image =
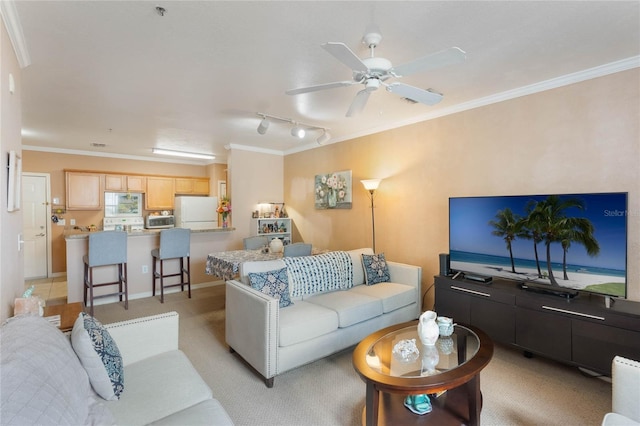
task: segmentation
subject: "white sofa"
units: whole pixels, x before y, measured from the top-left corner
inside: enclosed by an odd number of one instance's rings
[[[602,424],[604,426],[635,426],[640,425],[640,362],[628,359],[620,356],[615,356],[612,362],[612,412],[605,414]]]
[[[179,314],[172,312],[158,315],[104,325],[120,350],[124,367],[124,389],[118,400],[108,401],[100,398],[91,388],[88,376],[73,349],[69,338],[46,320],[37,316],[25,315],[9,319],[0,330],[1,355],[0,368],[1,403],[0,416],[2,425],[142,425],[146,424],[167,425],[233,425],[232,421],[218,401],[213,398],[211,390],[199,375],[184,353],[178,349]]]
[[[329,291],[320,291],[299,295],[300,280],[290,284],[293,304],[280,309],[278,300],[250,287],[247,274],[271,271],[286,267],[291,281],[292,274],[291,266],[287,266],[287,259],[257,262],[246,262],[240,266],[240,279],[226,282],[226,341],[232,352],[236,352],[264,378],[267,387],[272,387],[276,375],[325,357],[356,344],[368,335],[387,326],[415,319],[420,315],[421,279],[422,271],[421,267],[387,261],[390,281],[372,285],[365,285],[365,274],[362,264],[362,254],[373,254],[372,249],[359,249],[346,252],[351,259],[352,273],[348,271],[353,280],[346,288]],[[317,256],[305,257],[311,259]]]

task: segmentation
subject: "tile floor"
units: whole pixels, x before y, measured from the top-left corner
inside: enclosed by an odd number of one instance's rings
[[[45,278],[25,281],[25,290],[29,288],[32,284],[34,286],[34,290],[33,294],[41,297],[48,304],[62,304],[66,303],[67,291],[67,285],[66,276],[59,276],[61,277]]]

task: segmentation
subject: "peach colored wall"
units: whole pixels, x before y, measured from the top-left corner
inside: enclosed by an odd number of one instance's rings
[[[201,177],[224,176],[225,164],[214,164],[206,166],[174,163],[132,160],[57,153],[23,150],[23,171],[27,172],[50,173],[51,197],[59,197],[63,206],[66,202],[64,169],[67,169],[154,175],[183,176]],[[66,245],[63,235],[64,227],[58,226],[52,226],[52,272],[57,275],[66,271]],[[70,211],[61,216],[66,220],[75,219],[77,225],[86,226],[93,224],[100,225],[104,216],[102,211]],[[211,195],[217,195],[217,180],[211,179],[210,191]]]
[[[235,244],[238,249],[242,248],[242,238],[249,236],[251,232],[251,212],[257,209],[257,205],[260,201],[279,202],[283,200],[283,157],[277,154],[261,153],[232,148],[228,157],[228,174],[230,178],[230,185],[228,191],[231,197],[232,211],[231,225],[236,229],[234,233],[236,239]]]
[[[23,250],[18,250],[22,229],[22,211],[7,212],[7,186],[8,176],[6,167],[9,151],[13,150],[21,154],[21,98],[22,94],[21,77],[21,71],[3,20],[0,19],[0,154],[2,169],[0,176],[0,276],[0,322],[13,315],[13,299],[24,292]],[[12,73],[15,84],[15,91],[12,95],[9,91],[9,77]]]
[[[388,259],[423,266],[423,292],[430,287],[438,270],[438,254],[448,252],[448,200],[450,196],[601,192],[628,192],[628,298],[640,301],[640,265],[637,254],[640,250],[640,128],[640,69],[623,72],[519,98],[312,150],[286,156],[284,162],[284,191],[288,212],[295,220],[297,237],[320,247],[334,249],[348,249],[371,245],[371,213],[366,193],[359,180],[369,178],[383,178],[375,203],[377,252],[385,252]],[[346,169],[353,171],[353,208],[349,210],[314,210],[313,181],[315,174]],[[432,307],[433,291],[428,291],[424,308]]]

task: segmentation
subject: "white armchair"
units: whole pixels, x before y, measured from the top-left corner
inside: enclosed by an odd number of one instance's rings
[[[618,356],[613,359],[612,366],[612,412],[606,414],[603,419],[602,426],[625,426],[640,425],[640,362],[635,361]]]

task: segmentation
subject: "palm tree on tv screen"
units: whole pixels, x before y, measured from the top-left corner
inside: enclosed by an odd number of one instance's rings
[[[519,215],[514,214],[510,208],[506,208],[502,210],[499,210],[495,217],[498,220],[492,220],[488,223],[496,229],[491,234],[503,238],[509,253],[511,264],[512,272],[516,274],[512,248],[512,241],[522,234],[524,223]]]
[[[544,238],[543,236],[542,225],[531,214],[537,204],[534,200],[528,202],[526,208],[527,216],[523,219],[524,223],[521,237],[525,239],[533,241],[533,247],[538,276],[538,278],[543,278],[541,270],[538,251],[537,247],[538,243],[542,242]]]
[[[552,285],[559,286],[553,274],[551,259],[551,244],[557,242],[561,244],[563,249],[563,264],[564,280],[568,279],[566,271],[566,254],[573,241],[584,246],[591,257],[598,254],[600,249],[597,240],[593,237],[594,226],[587,218],[567,217],[564,212],[568,209],[573,208],[584,210],[584,204],[580,199],[574,198],[562,199],[556,195],[551,195],[546,199],[538,202],[529,215],[530,221],[540,227],[546,247],[546,256],[549,279]]]

